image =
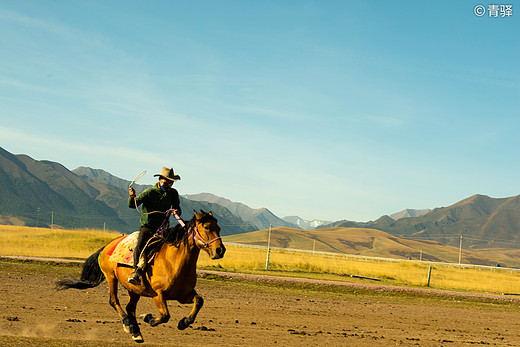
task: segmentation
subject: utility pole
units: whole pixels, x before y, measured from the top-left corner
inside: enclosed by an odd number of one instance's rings
[[[36,227],[39,227],[39,217],[40,209],[38,206],[37,211],[37,216]]]
[[[53,229],[53,210],[51,213],[51,229]]]

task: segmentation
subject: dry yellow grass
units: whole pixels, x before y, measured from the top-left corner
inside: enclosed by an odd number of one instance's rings
[[[315,276],[323,274],[337,275],[355,275],[382,279],[382,283],[400,285],[427,286],[429,265],[421,262],[383,262],[333,258],[311,253],[294,253],[281,250],[271,250],[269,261],[269,270],[284,272],[297,272]],[[98,249],[120,234],[98,230],[63,230],[0,225],[0,255],[16,255],[73,258],[86,258]],[[460,269],[435,264],[432,268],[430,288],[485,292],[520,293],[520,273],[512,271],[481,269]],[[266,249],[227,245],[227,252],[224,258],[219,260],[211,260],[203,251],[199,259],[199,267],[217,267],[232,271],[258,272],[265,271],[267,255]]]
[[[33,256],[52,257],[75,258],[85,258],[89,256],[101,247],[119,235],[120,233],[88,229],[69,230],[0,225],[0,255],[14,255]]]
[[[428,281],[429,264],[418,262],[380,262],[369,260],[345,259],[326,257],[319,254],[305,253],[300,254],[281,250],[271,250],[269,260],[269,270],[311,273],[325,273],[335,275],[354,275],[381,279],[383,283],[401,285],[426,286]],[[470,291],[501,293],[520,293],[520,273],[515,271],[466,268],[449,267],[441,265],[433,265],[431,273],[430,288]],[[241,247],[228,244],[225,258],[215,261],[204,255],[199,258],[199,266],[215,266],[236,271],[265,271],[267,255],[266,249]]]
[[[380,230],[366,228],[338,227],[322,229],[304,230],[282,227],[272,229],[270,239],[272,247],[312,250],[357,255],[419,260],[435,262],[458,262],[459,256],[459,248],[442,244],[434,241],[408,239],[393,235]],[[486,249],[462,249],[462,261],[471,264],[490,265],[498,263],[513,267],[520,267],[520,251],[494,248]],[[224,241],[232,243],[265,246],[269,237],[268,230],[259,230],[252,232],[225,236]]]

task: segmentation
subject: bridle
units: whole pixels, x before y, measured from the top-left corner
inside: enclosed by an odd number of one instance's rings
[[[213,239],[209,241],[206,241],[200,234],[197,227],[197,222],[192,228],[188,230],[188,235],[192,237],[194,241],[198,241],[202,243],[204,246],[204,248],[208,248],[210,244],[219,240],[221,240],[220,236]],[[177,220],[180,225],[184,228],[185,226],[185,222],[176,214],[174,214],[174,216]]]

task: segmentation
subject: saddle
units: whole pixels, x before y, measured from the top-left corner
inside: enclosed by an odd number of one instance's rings
[[[110,256],[109,261],[124,265],[133,266],[133,259],[134,249],[137,243],[139,232],[138,230],[126,236],[122,237],[112,249],[106,252]],[[142,252],[139,264],[144,268],[144,265],[152,262],[156,254],[163,242],[159,236],[152,236],[145,246]]]

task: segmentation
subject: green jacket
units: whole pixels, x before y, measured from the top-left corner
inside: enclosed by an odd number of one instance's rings
[[[135,198],[129,197],[128,201],[128,205],[131,209],[142,204],[140,221],[142,225],[148,225],[152,231],[156,231],[161,226],[165,219],[165,212],[169,209],[173,208],[178,210],[180,216],[181,212],[179,195],[176,189],[172,188],[168,191],[164,192],[160,189],[159,183],[156,183],[152,188],[148,188],[136,197]]]

